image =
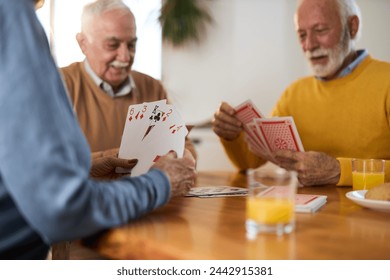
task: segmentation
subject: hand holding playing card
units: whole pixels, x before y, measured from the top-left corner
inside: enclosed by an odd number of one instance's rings
[[[337,184],[340,178],[340,165],[338,160],[324,153],[311,151],[307,152],[299,152],[288,150],[279,150],[274,153],[275,163],[279,165],[279,166],[288,170],[297,170],[299,182],[303,185],[310,186],[314,185]]]
[[[220,106],[218,110],[214,115],[214,118],[212,122],[212,126],[213,130],[218,136],[227,140],[233,140],[237,138],[241,132],[243,128],[242,126],[242,122],[237,118],[235,109],[225,102],[223,102]]]
[[[138,159],[129,159],[131,160],[124,159],[120,159],[116,157],[110,156],[106,156],[102,157],[98,157],[92,160],[92,164],[90,172],[90,176],[95,179],[101,179],[99,180],[110,179],[115,179],[125,175],[129,175],[129,173],[122,173],[120,174],[115,172],[116,168],[119,167],[123,168],[131,172],[131,170],[137,163]]]
[[[171,197],[182,196],[188,193],[190,189],[195,186],[196,175],[195,164],[195,160],[190,151],[186,149],[183,158],[177,158],[176,153],[174,152],[169,152],[168,154],[161,157],[155,162],[151,168],[157,168],[166,173],[170,181],[171,185]]]

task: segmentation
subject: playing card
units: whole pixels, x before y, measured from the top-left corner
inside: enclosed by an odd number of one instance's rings
[[[177,152],[178,157],[183,157],[185,142],[185,138],[188,132],[186,127],[180,116],[173,105],[166,104],[166,100],[161,100],[153,102],[131,105],[129,109],[119,152],[119,157],[129,159],[135,158],[138,159],[138,163],[131,171],[132,176],[138,176],[148,171],[149,169],[158,158],[172,150]],[[130,171],[117,168],[116,172],[128,172]]]
[[[246,101],[242,103],[234,108],[236,112],[236,117],[244,124],[246,124],[252,121],[253,119],[258,118],[265,118],[262,114],[256,107],[251,100],[246,100]]]
[[[185,147],[185,138],[188,133],[188,131],[184,123],[172,105],[167,106],[171,106],[172,110],[168,119],[157,126],[150,133],[142,142],[136,151],[132,152],[138,158],[142,158],[132,170],[132,176],[138,176],[148,171],[149,169],[159,157],[164,155],[171,151],[175,151],[179,158],[183,156]]]
[[[217,197],[236,196],[243,196],[247,195],[249,189],[245,188],[236,187],[228,186],[204,186],[202,187],[195,187],[190,190],[185,196],[190,197]]]
[[[147,124],[143,129],[143,134],[142,139],[144,140],[150,133],[157,126],[161,123],[164,118],[164,121],[167,117],[166,112],[165,114],[165,109],[167,105],[165,100],[161,100],[153,102],[145,103],[143,105],[147,104],[148,108],[149,109],[145,112],[145,116],[146,116],[145,120]]]
[[[263,141],[259,134],[255,120],[245,125],[248,138],[250,138],[246,140],[250,143],[252,149],[255,153],[260,155],[269,154],[269,151],[263,142]]]
[[[255,153],[260,156],[262,156],[268,152],[261,141],[261,139],[255,135],[257,131],[253,122],[253,119],[264,118],[263,114],[258,110],[251,100],[247,100],[236,107],[235,106],[236,116],[243,124],[243,128],[246,133],[246,140],[248,144],[250,149]]]
[[[323,195],[301,194],[295,194],[295,212],[306,213],[311,213],[315,212],[324,205],[327,201],[327,196]],[[277,197],[289,191],[287,187],[281,186],[274,186],[269,188],[262,192],[262,197]]]
[[[261,138],[264,145],[268,148],[271,153],[279,150],[283,150],[304,151],[302,143],[295,125],[294,121],[292,117],[276,117],[278,118],[256,119],[255,121],[259,135]]]

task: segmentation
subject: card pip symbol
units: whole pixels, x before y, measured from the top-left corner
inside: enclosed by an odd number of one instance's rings
[[[177,127],[175,123],[174,125],[170,126],[169,129],[170,130],[172,134],[174,134],[179,131],[182,127],[182,125],[178,126]]]
[[[141,120],[144,116],[144,114],[140,111],[136,114],[135,119],[136,119],[140,118]]]
[[[163,116],[164,116],[164,112],[160,110],[158,110],[159,106],[157,105],[156,105],[152,112],[151,117],[150,115],[149,120],[152,122],[156,122],[160,121]]]
[[[136,115],[133,117],[133,113],[131,113],[128,120],[131,121],[134,119],[138,119],[138,118],[142,120],[144,116],[143,112],[142,111],[138,111]]]
[[[163,113],[161,112],[156,113],[155,115],[151,115],[149,119],[152,121],[156,122],[160,121],[161,117],[161,116]]]

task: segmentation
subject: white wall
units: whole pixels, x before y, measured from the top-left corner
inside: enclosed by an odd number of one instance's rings
[[[389,33],[390,25],[390,0],[356,0],[361,9],[362,13],[363,22],[362,31],[363,31],[361,40],[359,41],[358,46],[359,47],[367,48],[370,53],[376,58],[388,61],[390,61],[390,31]]]

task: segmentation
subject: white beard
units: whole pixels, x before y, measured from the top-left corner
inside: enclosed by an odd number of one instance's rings
[[[351,40],[348,33],[342,37],[339,43],[336,47],[327,49],[323,48],[317,49],[311,52],[306,50],[305,54],[313,71],[315,75],[319,77],[324,78],[331,76],[339,70],[343,63],[345,59],[351,51],[353,47]],[[320,56],[328,56],[329,60],[327,64],[323,65],[319,64],[313,64],[310,59],[314,57],[318,57]]]

